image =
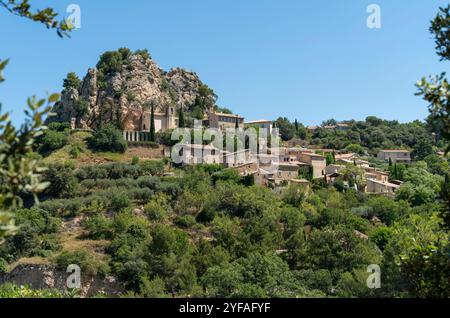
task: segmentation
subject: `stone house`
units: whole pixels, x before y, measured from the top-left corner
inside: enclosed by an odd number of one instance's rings
[[[207,116],[207,120],[205,121],[205,125],[211,127],[209,128],[214,128],[222,130],[226,130],[228,128],[236,128],[236,122],[238,123],[238,127],[242,129],[244,128],[244,118],[238,115],[222,113],[210,112]]]
[[[253,121],[245,122],[244,125],[246,128],[249,127],[257,127],[260,129],[266,129],[268,135],[270,135],[272,133],[273,125],[272,121],[268,120],[255,120],[257,121]]]
[[[380,160],[387,162],[388,162],[390,159],[393,164],[398,163],[403,163],[407,164],[411,163],[410,151],[406,150],[396,149],[398,150],[382,150],[378,153],[377,158]]]
[[[222,153],[220,149],[218,149],[211,145],[189,144],[185,144],[183,145],[179,145],[179,154],[182,161],[181,164],[184,165],[207,164],[221,164],[223,161]]]
[[[307,152],[299,152],[297,155],[298,161],[306,164],[311,166],[313,169],[313,179],[323,178],[325,172],[326,164],[326,159],[324,156],[313,153]]]
[[[298,169],[299,169],[298,165],[289,163],[281,163],[277,165],[269,167],[259,168],[258,172],[255,175],[255,183],[262,185],[267,186],[271,184],[277,186],[285,182],[289,182],[289,181],[298,177]]]
[[[237,167],[251,163],[256,163],[256,158],[254,158],[248,149],[246,149],[235,152],[222,151],[223,165],[227,168],[232,168]]]
[[[379,181],[375,179],[367,179],[367,185],[366,192],[370,193],[381,194],[393,195],[400,186],[399,185],[388,182]]]

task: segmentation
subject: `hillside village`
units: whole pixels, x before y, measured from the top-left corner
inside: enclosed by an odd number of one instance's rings
[[[282,146],[276,149],[269,148],[266,154],[252,153],[249,149],[236,152],[231,152],[208,145],[186,145],[183,149],[188,153],[184,160],[183,165],[208,164],[220,164],[227,168],[235,169],[242,175],[253,175],[257,184],[273,188],[286,186],[292,183],[308,185],[313,181],[322,181],[329,185],[333,185],[337,179],[342,179],[344,187],[351,187],[363,192],[393,196],[403,181],[389,179],[389,172],[371,166],[366,156],[362,156],[355,153],[334,149],[317,149],[311,148]],[[163,133],[177,128],[179,124],[179,119],[174,107],[168,107],[165,113],[156,113],[149,111],[142,112],[141,121],[136,130],[123,130],[123,138],[131,144],[135,143],[148,142],[153,119],[155,133]],[[267,120],[244,121],[244,118],[238,115],[227,113],[210,112],[205,115],[202,121],[203,127],[217,129],[224,133],[229,128],[237,128],[242,130],[246,128],[267,129],[271,135],[274,128],[274,122]],[[403,149],[388,149],[379,151],[376,159],[391,164],[411,164],[411,152]],[[346,130],[350,127],[346,124],[338,124],[333,126],[326,126],[320,127],[327,130]],[[348,172],[347,166],[352,166],[360,169],[359,174],[354,172]],[[171,149],[166,147],[162,153],[170,159]],[[71,129],[76,130],[75,119],[71,120]],[[320,126],[309,126],[308,130],[318,130]]]
[[[166,72],[158,67],[146,50],[132,52],[127,49],[103,53],[96,68],[88,70],[87,75],[81,80],[72,72],[65,80],[61,101],[54,106],[57,117],[48,121],[70,122],[70,127],[73,131],[82,130],[89,131],[107,123],[113,124],[121,131],[125,140],[131,145],[147,146],[155,141],[156,135],[169,134],[176,128],[192,127],[194,119],[200,121],[203,127],[216,129],[224,133],[227,128],[243,130],[248,128],[265,129],[271,136],[276,123],[271,120],[254,120],[248,121],[227,109],[222,109],[215,104],[217,97],[211,89],[201,82],[197,74],[178,68]],[[308,185],[312,182],[321,182],[332,185],[337,181],[347,188],[351,187],[363,192],[387,195],[393,195],[402,182],[388,177],[390,173],[369,163],[369,153],[356,153],[340,148],[323,147],[302,142],[301,138],[288,138],[279,135],[274,137],[283,140],[276,149],[270,147],[254,154],[250,149],[241,149],[235,153],[210,145],[197,145],[185,146],[186,155],[183,164],[220,164],[227,168],[237,169],[241,175],[253,175],[256,183],[273,188],[287,185],[293,182]],[[392,148],[386,149],[381,148],[374,156],[380,161],[391,165],[411,163],[411,154],[410,150]],[[305,133],[315,134],[323,132],[332,134],[351,133],[351,123],[333,121],[319,126],[309,126],[304,128]],[[170,157],[172,147],[165,145],[162,153],[164,157]]]
[[[75,33],[81,26],[81,6],[72,3],[67,9],[70,18],[60,17],[57,8],[38,8],[35,0],[0,0],[1,22],[8,47],[6,56],[0,56],[0,84],[7,80],[7,113],[0,112],[0,298],[169,298],[173,301],[142,303],[147,310],[213,316],[228,313],[278,313],[280,309],[302,308],[301,298],[333,298],[333,311],[338,298],[448,299],[450,295],[450,88],[445,73],[416,81],[411,65],[424,65],[422,70],[437,70],[423,45],[431,39],[420,35],[411,42],[412,25],[401,4],[387,7],[374,4],[368,6],[367,30],[363,33],[363,11],[339,8],[340,27],[330,34],[335,18],[312,30],[297,27],[299,22],[315,22],[334,7],[324,4],[316,6],[260,1],[229,9],[223,4],[157,3],[132,5],[110,2],[107,16],[101,15],[105,5],[83,1],[83,31]],[[105,52],[80,78],[74,71],[106,45],[135,45],[137,40],[158,49],[158,54],[207,68],[208,79],[234,86],[241,96],[251,98],[239,106],[225,105],[196,72],[178,67],[161,69],[146,49],[131,50],[125,47]],[[450,61],[450,5],[440,8],[428,27],[441,63]],[[33,96],[27,99],[24,122],[18,127],[10,115],[30,83],[34,88],[50,84],[60,71],[69,72],[62,82],[62,91],[43,98]],[[78,37],[73,46],[63,42],[56,44],[34,34],[31,28],[16,28],[15,21],[27,20],[52,30],[61,38]],[[410,7],[416,24],[421,24],[433,14],[428,3]],[[321,113],[324,121],[311,127],[303,125],[307,112]],[[24,43],[48,49],[34,51],[34,61],[25,53]],[[383,32],[380,26],[388,10],[391,22]],[[268,118],[263,106],[280,111]],[[9,54],[14,62],[14,75],[10,77]],[[367,97],[367,82],[375,90]],[[373,111],[391,119],[367,115]],[[422,117],[427,106],[430,116]]]
[[[293,123],[287,118],[249,120],[225,107],[219,107],[214,91],[201,81],[196,73],[178,68],[165,71],[158,67],[146,50],[121,49],[102,54],[96,67],[89,69],[82,79],[70,72],[64,80],[60,100],[53,105],[52,114],[46,120],[46,129],[37,137],[27,156],[44,167],[40,180],[48,182],[47,187],[36,195],[38,202],[20,192],[23,207],[16,209],[18,233],[7,238],[0,246],[0,294],[14,292],[17,286],[26,285],[38,290],[57,289],[57,295],[65,294],[66,267],[71,264],[80,264],[84,274],[80,296],[143,297],[297,297],[397,296],[402,293],[405,278],[415,277],[399,257],[412,237],[429,247],[428,236],[439,242],[447,236],[437,218],[441,210],[441,190],[448,186],[444,177],[450,165],[444,151],[445,139],[427,122],[402,123],[370,116],[363,120],[337,121],[331,118],[319,125],[306,127],[296,119]],[[380,264],[396,274],[388,280],[393,287],[385,290],[365,289],[367,264]],[[187,135],[189,142],[171,137],[179,129]],[[254,145],[245,136],[248,131],[256,132]],[[256,273],[257,280],[250,279],[247,273]],[[409,294],[420,293],[410,286]],[[177,162],[174,153],[183,159]]]

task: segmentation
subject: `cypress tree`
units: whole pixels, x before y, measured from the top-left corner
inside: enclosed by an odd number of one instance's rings
[[[239,120],[238,116],[236,116],[235,127],[237,129],[239,129]]]
[[[152,104],[151,110],[150,127],[150,140],[151,142],[155,142],[156,141],[155,124],[154,110],[154,106]]]
[[[295,119],[295,129],[298,134],[299,128],[299,127],[297,119]]]
[[[180,106],[179,113],[179,123],[178,127],[180,128],[184,128],[185,127],[185,123],[184,114],[182,109]]]
[[[389,158],[389,167],[392,167],[392,160],[393,159]]]

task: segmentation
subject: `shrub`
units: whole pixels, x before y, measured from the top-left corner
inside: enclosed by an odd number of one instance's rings
[[[210,208],[205,208],[197,215],[196,220],[197,222],[202,223],[209,223],[213,221],[215,217],[216,214],[214,210]]]
[[[157,177],[151,176],[144,176],[137,179],[137,185],[142,188],[146,187],[151,189],[154,190],[158,189],[161,183],[161,179]]]
[[[108,151],[113,152],[124,153],[128,146],[127,142],[125,140],[121,131],[111,124],[106,124],[94,132],[92,136],[87,140],[88,146],[93,149],[99,151]]]
[[[111,200],[109,204],[109,208],[116,212],[118,212],[126,208],[131,206],[132,203],[127,193],[125,192],[120,192],[116,193],[112,193]]]
[[[385,247],[393,235],[393,231],[391,228],[387,227],[378,227],[371,233],[370,238],[382,251]]]
[[[213,182],[215,183],[220,180],[221,181],[232,181],[236,183],[239,183],[241,180],[241,178],[239,174],[236,170],[232,169],[226,169],[222,170],[213,174],[212,177]]]
[[[2,274],[6,273],[7,269],[7,265],[8,265],[6,261],[7,260],[5,260],[2,258],[0,258],[0,274]]]
[[[55,252],[59,251],[63,248],[62,247],[61,243],[57,234],[46,234],[42,236],[42,242],[40,247],[40,251],[43,252],[47,251],[48,252]],[[41,253],[42,256],[48,256],[48,253]]]
[[[48,125],[48,129],[53,131],[62,132],[63,132],[70,129],[71,127],[69,122],[53,122]]]
[[[66,132],[62,132],[51,130],[46,130],[39,143],[40,144],[39,148],[39,152],[44,154],[47,153],[60,149],[66,145],[68,141],[68,135]]]
[[[61,225],[61,221],[59,218],[52,216],[49,212],[38,208],[34,207],[30,209],[22,209],[16,211],[16,223],[21,226],[25,226],[26,225],[31,227],[40,233],[58,233]]]
[[[54,165],[50,165],[47,170],[43,174],[43,179],[51,184],[45,189],[44,194],[54,198],[66,198],[75,195],[78,189],[78,183],[71,169],[59,164]]]
[[[112,235],[112,221],[103,215],[98,213],[93,215],[86,220],[85,220],[83,224],[83,228],[88,232],[88,237],[95,239],[111,239]]]
[[[9,283],[5,283],[7,284],[0,285],[0,298],[22,298],[20,299],[29,298],[47,298],[51,299],[58,298],[62,298],[66,296],[62,293],[56,290],[35,290],[30,288],[26,286],[19,286]]]
[[[141,202],[146,202],[151,199],[151,198],[153,195],[153,191],[147,188],[132,188],[134,189],[130,189],[127,193],[129,197],[134,198],[132,199]]]
[[[97,179],[105,179],[108,177],[108,173],[104,165],[99,165],[101,166],[87,166],[77,169],[74,174],[81,182],[81,180],[92,179],[96,180]]]
[[[166,195],[160,194],[145,205],[144,210],[145,213],[151,221],[163,221],[167,216],[169,209],[170,211],[170,207],[168,204],[168,198]]]
[[[58,269],[65,271],[69,265],[74,264],[80,266],[81,270],[84,275],[105,277],[109,271],[108,265],[104,262],[94,255],[85,250],[79,249],[81,250],[69,251],[63,251],[56,259],[56,264]]]
[[[133,156],[131,164],[133,165],[137,165],[139,162],[139,157],[135,156]]]
[[[132,178],[136,178],[140,176],[142,172],[140,166],[134,166],[129,164],[123,163],[112,163],[110,164],[105,164],[104,167],[105,168],[107,173],[107,177],[111,179]]]
[[[158,143],[166,146],[171,147],[178,143],[180,141],[178,140],[172,140],[172,136],[173,130],[167,130],[163,132],[159,132],[156,134],[156,138]]]
[[[140,163],[140,166],[143,172],[144,173],[152,175],[155,175],[160,174],[164,172],[164,162],[161,160],[147,160]]]
[[[85,207],[93,200],[99,197],[89,196],[91,197],[81,198],[79,197],[71,199],[48,200],[40,203],[39,206],[40,209],[47,211],[53,215],[57,215],[65,217],[72,217],[77,215],[84,211]]]
[[[169,297],[169,295],[165,293],[165,284],[164,280],[159,277],[154,278],[153,280],[149,280],[147,277],[143,277],[139,288],[140,292],[140,295],[146,298],[165,298]]]
[[[80,148],[77,146],[72,146],[69,150],[69,152],[68,152],[71,158],[74,159],[78,158],[80,153]]]
[[[195,225],[196,223],[196,222],[195,218],[191,215],[183,215],[185,216],[181,216],[177,217],[174,221],[174,224],[181,228],[189,228]]]

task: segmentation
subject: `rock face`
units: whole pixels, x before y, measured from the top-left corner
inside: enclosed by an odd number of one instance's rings
[[[38,265],[28,264],[26,265],[19,265],[9,273],[0,275],[0,284],[11,283],[21,286],[28,286],[33,289],[55,289],[63,292],[67,290],[67,279],[70,274],[64,272],[56,269],[52,266],[46,265]],[[107,277],[103,279],[92,277],[81,277],[81,286],[80,295],[83,297],[92,297],[99,294],[104,294],[110,297],[116,297],[125,291],[124,286],[113,277]]]
[[[128,53],[118,66],[114,63],[114,70],[105,72],[103,64],[98,63],[97,68],[89,69],[79,85],[65,87],[61,95],[61,101],[56,104],[53,110],[56,116],[50,118],[49,121],[69,122],[74,119],[75,128],[87,129],[97,127],[100,122],[105,123],[111,122],[125,130],[139,130],[142,112],[154,106],[155,112],[165,112],[168,106],[175,105],[177,109],[188,111],[193,107],[196,101],[201,99],[205,112],[210,111],[215,105],[216,97],[212,91],[202,89],[206,87],[195,73],[179,68],[172,69],[168,72],[163,71],[147,54],[133,53],[126,49]],[[104,54],[118,52],[108,52]]]

